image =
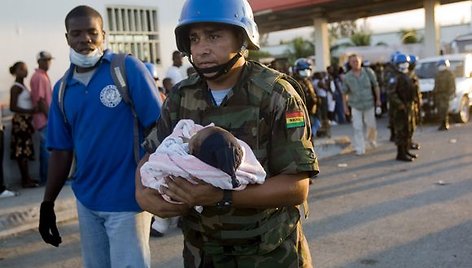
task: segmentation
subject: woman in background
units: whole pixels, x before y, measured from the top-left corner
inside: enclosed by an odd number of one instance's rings
[[[27,76],[28,72],[26,64],[23,62],[17,62],[12,66],[10,68],[10,73],[15,77],[15,81],[10,91],[10,109],[14,114],[12,119],[11,148],[11,159],[16,159],[20,171],[22,187],[27,188],[38,187],[38,181],[31,178],[28,166],[28,160],[34,160],[34,149],[32,135],[34,133],[34,129],[32,125],[32,114],[36,111],[32,104],[32,103],[30,90],[24,85],[24,80]]]

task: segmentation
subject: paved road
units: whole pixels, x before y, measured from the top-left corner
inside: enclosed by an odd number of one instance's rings
[[[472,175],[470,168],[472,161],[472,123],[454,127],[450,132],[437,132],[433,126],[426,127],[416,135],[416,140],[421,143],[420,158],[412,163],[404,163],[393,160],[395,156],[395,147],[389,142],[382,142],[378,148],[361,157],[349,154],[321,160],[322,173],[311,187],[309,199],[312,214],[304,223],[305,232],[309,241],[315,264],[317,268],[346,267],[452,267],[465,268],[472,267]],[[60,226],[64,243],[57,249],[44,244],[36,232],[30,231],[0,241],[0,267],[81,267],[77,222],[73,221]],[[181,256],[182,235],[175,230],[162,238],[151,238],[152,259],[153,267],[182,267]]]

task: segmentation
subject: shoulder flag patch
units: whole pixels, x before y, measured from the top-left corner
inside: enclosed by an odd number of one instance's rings
[[[290,112],[286,112],[286,127],[289,128],[303,127],[305,126],[305,122],[303,112],[301,111],[292,111]]]

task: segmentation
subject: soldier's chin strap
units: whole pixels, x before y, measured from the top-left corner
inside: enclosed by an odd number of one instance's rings
[[[188,57],[189,61],[199,75],[202,79],[210,80],[214,80],[225,74],[229,72],[234,65],[243,55],[243,51],[247,50],[246,49],[246,45],[243,45],[238,53],[230,59],[230,60],[223,64],[207,68],[200,68],[196,67],[193,61],[190,56]],[[212,76],[208,77],[203,74],[214,73],[216,72],[216,74]]]

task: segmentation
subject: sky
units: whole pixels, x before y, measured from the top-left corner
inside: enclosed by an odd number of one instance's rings
[[[365,23],[370,30],[374,33],[390,32],[413,28],[416,29],[424,28],[424,9],[410,10],[412,11],[401,12],[378,16],[371,17],[359,20],[358,23],[362,24]],[[465,23],[470,23],[472,8],[472,1],[464,1],[451,4],[439,6],[436,12],[436,19],[441,26]],[[270,33],[268,41],[271,44],[275,45],[280,43],[280,40],[290,40],[296,37],[305,37],[313,31],[313,27],[305,27],[301,28]]]

